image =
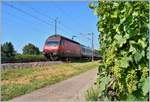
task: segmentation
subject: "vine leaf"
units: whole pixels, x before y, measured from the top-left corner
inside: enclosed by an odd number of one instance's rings
[[[143,42],[140,38],[138,41],[138,43],[142,45],[143,49],[144,48],[147,46],[144,40]]]
[[[109,76],[104,76],[106,77],[101,78],[101,84],[100,82],[101,90],[101,91],[105,90],[105,86],[108,84],[111,79]]]
[[[130,45],[129,52],[133,52],[133,53],[137,50],[131,45]]]
[[[98,8],[94,8],[94,14],[97,15],[98,15]]]
[[[147,49],[147,55],[146,53],[147,58],[148,60],[150,56],[149,55],[149,46]]]
[[[122,67],[127,68],[129,65],[129,60],[131,60],[130,57],[124,56],[126,57],[122,57],[120,61],[120,67]]]
[[[134,55],[134,59],[137,64],[141,59],[142,57],[142,54],[141,53],[137,51]]]
[[[94,9],[95,7],[96,6],[92,3],[91,2],[88,6],[90,7],[88,8]]]
[[[138,16],[138,12],[133,12],[132,16]]]
[[[134,101],[138,99],[134,96],[135,95],[129,94],[127,98],[127,101]]]
[[[111,18],[117,18],[118,11],[115,11],[111,16]]]
[[[145,96],[146,96],[149,90],[149,78],[150,77],[146,78],[145,77],[142,88],[143,94]]]
[[[124,18],[120,20],[120,24],[121,24],[125,23],[123,22],[126,21],[126,17],[124,17]],[[122,12],[124,12],[123,10]]]
[[[120,47],[122,47],[123,44],[126,43],[126,37],[123,38],[121,35],[115,35],[115,37],[114,37],[117,41]]]

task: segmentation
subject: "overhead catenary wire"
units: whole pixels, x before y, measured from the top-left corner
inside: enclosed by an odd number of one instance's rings
[[[41,11],[36,9],[36,8],[29,6],[27,6],[27,7],[36,13],[41,15],[42,16],[51,20],[52,21],[56,20],[55,19],[46,14],[41,12]]]
[[[65,13],[68,15],[66,16],[68,16],[70,20],[70,17],[73,21],[75,19],[71,18],[73,17],[67,14],[69,13],[66,13],[66,12],[64,9],[60,8],[60,6],[56,6],[56,8],[64,13]],[[89,40],[93,40],[87,36],[83,35],[85,34],[80,34],[80,32],[76,31],[76,35],[77,34],[80,36],[85,36],[83,37]],[[65,26],[66,27],[70,29],[71,29],[71,31],[75,32],[70,28],[71,27],[66,26],[66,23]],[[64,25],[64,24],[63,23],[63,25]]]
[[[22,9],[15,6],[13,5],[5,2],[3,3],[6,5],[14,9],[16,9],[18,11],[21,12],[41,22],[41,23],[47,24],[47,25],[55,26],[52,24],[44,20],[39,18],[39,17],[33,15],[30,13],[26,11],[21,9]],[[71,32],[74,32],[74,31],[70,30],[70,27],[67,26],[63,24],[60,24],[61,25],[61,27],[60,26],[56,28],[59,28],[61,31],[64,31],[71,34]],[[41,13],[39,10],[37,10],[32,7],[30,9],[32,9],[33,11],[40,14],[43,14],[43,13]],[[83,36],[79,34],[79,32],[73,34],[77,34],[81,36]],[[90,39],[86,37],[87,39]],[[45,16],[46,18],[47,16]],[[56,8],[57,8],[57,7]],[[45,15],[45,14],[44,14]],[[84,37],[85,37],[85,36]]]
[[[57,28],[59,28],[59,30],[64,31],[71,34],[72,31],[70,29],[70,28],[66,26],[66,25],[59,22],[59,27],[57,27]],[[47,19],[49,19],[49,16],[47,14],[41,12],[33,7],[30,7],[28,6],[29,9],[31,9],[33,11],[39,14],[44,16],[44,17],[46,17]],[[53,21],[55,23],[55,26],[56,26],[57,24],[56,24],[56,18],[55,19],[54,18],[50,18],[51,21]],[[55,35],[57,31],[57,29],[55,29]],[[57,17],[58,18],[58,17]],[[61,27],[60,27],[61,26]],[[56,27],[55,27],[56,28]]]
[[[54,1],[55,6],[56,4],[56,9],[60,10],[58,11],[63,11],[60,13],[64,14],[64,12],[71,21],[77,20],[76,19],[75,19],[66,12],[66,10],[64,10],[61,6],[61,5],[58,6]],[[78,25],[80,22],[77,23],[77,21],[75,23]]]
[[[37,30],[41,32],[47,33],[46,32],[40,29],[32,23],[31,22],[30,27],[32,27],[32,29]],[[14,15],[12,16],[15,16],[14,19],[15,17],[17,21],[23,22],[27,24],[28,24],[28,21],[27,20],[23,18],[19,19],[16,18],[19,16]],[[10,16],[12,15],[11,13],[7,12],[4,13]],[[32,26],[33,25],[35,26]]]
[[[62,31],[64,31],[70,34],[74,34],[72,36],[75,34],[78,34],[75,36],[79,35],[77,36],[83,36],[85,35],[80,35],[79,32],[74,30],[70,27],[63,23],[62,24],[62,20],[60,24],[59,22],[59,27],[57,27],[58,28]],[[36,9],[33,7],[28,6],[28,8],[37,13],[49,19],[49,17],[47,14],[43,13],[37,9]],[[69,19],[73,17],[67,14],[69,13],[66,13],[66,11],[58,6],[56,6],[54,7],[58,10],[62,12],[60,13],[63,13],[64,15],[64,13],[68,15],[69,17]],[[55,24],[56,27],[56,20],[55,18],[50,18],[50,20],[54,22]],[[57,31],[57,30],[56,28],[55,30],[55,35]],[[85,37],[86,39],[91,40],[89,38]]]
[[[31,14],[30,13],[23,10],[11,4],[5,2],[2,4],[4,4],[14,9],[16,9],[16,10],[25,14],[41,22],[48,25],[53,25],[51,24],[50,23],[39,18]]]
[[[42,23],[49,25],[54,26],[54,25],[48,22],[43,20],[38,17],[35,16],[30,13],[25,11],[20,8],[17,7],[11,4],[4,2],[4,4],[18,11],[31,17],[41,22]]]

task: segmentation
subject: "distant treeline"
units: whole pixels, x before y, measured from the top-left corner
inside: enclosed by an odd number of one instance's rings
[[[24,52],[21,54],[17,53],[14,48],[13,44],[11,42],[7,42],[1,45],[1,62],[4,63],[19,62],[29,62],[40,61],[44,61],[48,60],[42,55],[42,52],[40,52],[39,48],[34,45],[30,43],[24,46],[22,50]]]

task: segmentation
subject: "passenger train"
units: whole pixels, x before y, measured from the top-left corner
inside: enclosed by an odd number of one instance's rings
[[[51,35],[53,36],[49,36],[46,41],[43,49],[43,54],[44,52],[45,57],[53,61],[55,60],[68,59],[78,58],[81,59],[91,59],[93,54],[93,56],[94,59],[99,59],[100,57],[99,52],[96,50],[93,51],[93,53],[92,53],[92,49],[81,44],[73,40],[63,36],[59,35]]]

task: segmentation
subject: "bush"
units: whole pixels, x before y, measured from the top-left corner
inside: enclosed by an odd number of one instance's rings
[[[46,58],[42,55],[16,55],[15,58],[16,61],[18,62],[22,61],[20,62],[28,62],[41,61],[46,61]]]
[[[1,56],[1,63],[10,62],[14,61],[14,59],[16,58],[12,57]]]
[[[99,89],[94,87],[92,87],[88,89],[85,95],[85,99],[88,101],[98,101],[99,91]]]
[[[101,92],[104,98],[114,101],[114,100],[137,101],[147,101],[148,99],[149,91],[148,93],[149,73],[148,69],[149,65],[148,66],[149,59],[148,61],[149,55],[148,56],[149,49],[148,36],[149,30],[148,26],[149,20],[149,2],[147,1],[110,1],[100,0],[97,5],[94,8],[93,5],[89,6],[94,9],[95,15],[96,13],[99,19],[99,20],[97,24],[98,28],[98,30],[100,33],[100,37],[101,53],[103,57],[103,61],[100,66],[99,68],[98,79],[97,83],[101,86]]]
[[[47,61],[47,59],[42,55],[28,55],[18,54],[13,58],[2,58],[2,63],[13,63],[13,62],[17,63],[26,62],[30,62],[43,61]]]

